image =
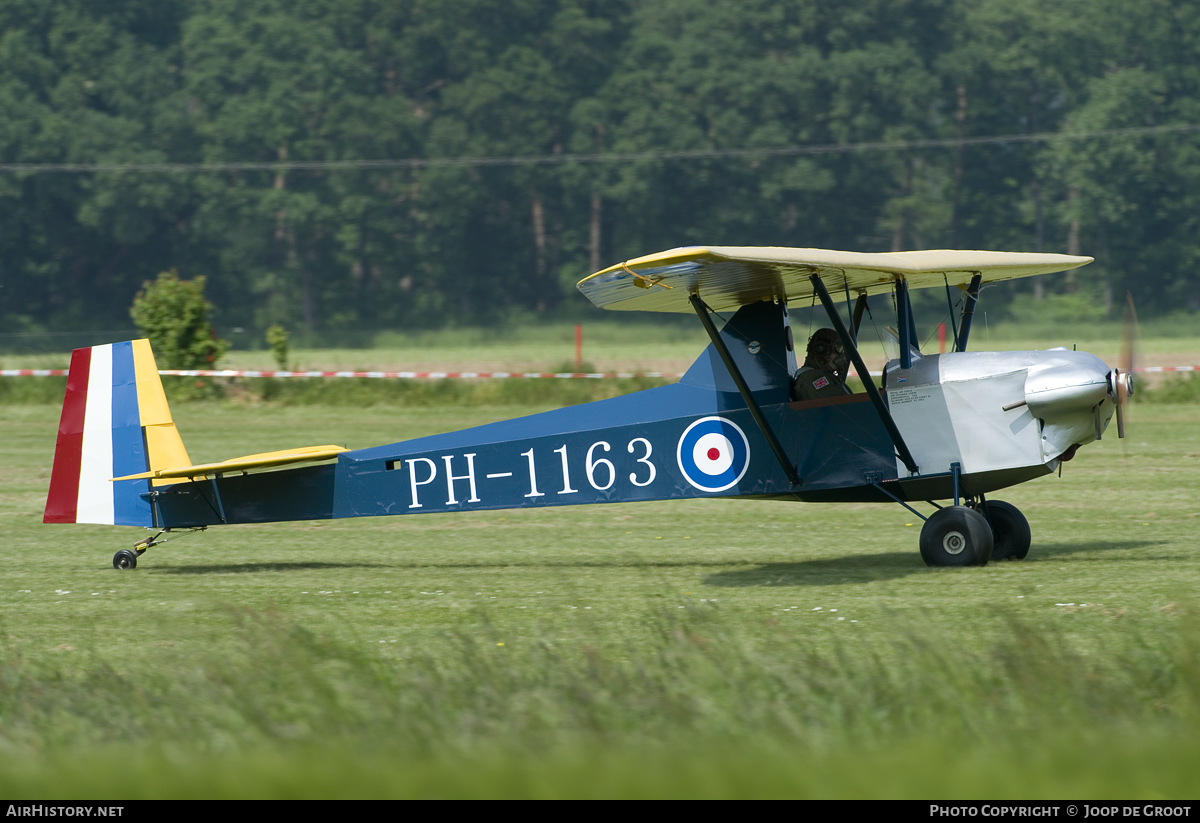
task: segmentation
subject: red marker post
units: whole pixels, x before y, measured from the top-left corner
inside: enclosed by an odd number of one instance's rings
[[[575,329],[575,366],[576,372],[581,371],[582,363],[582,328],[581,324],[576,324]]]
[[[945,323],[941,322],[938,326],[938,331],[939,353],[945,353],[946,337],[946,330]]]

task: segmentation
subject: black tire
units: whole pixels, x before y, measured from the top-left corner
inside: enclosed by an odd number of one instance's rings
[[[128,570],[136,568],[137,564],[137,553],[127,549],[118,551],[113,558],[113,565],[115,569],[122,570]]]
[[[986,565],[991,558],[993,549],[993,535],[986,519],[979,512],[964,506],[951,506],[939,510],[926,521],[920,536],[920,552],[925,563],[930,566],[957,566]]]
[[[1031,529],[1025,516],[1014,505],[1001,501],[988,500],[977,509],[989,522],[993,535],[993,545],[992,560],[1022,560],[1027,557],[1031,544]]]

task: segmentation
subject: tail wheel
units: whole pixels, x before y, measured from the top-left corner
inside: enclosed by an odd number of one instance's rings
[[[988,520],[993,536],[992,561],[1026,559],[1031,545],[1031,529],[1025,516],[1014,505],[1001,501],[988,500],[977,509]]]
[[[113,558],[113,565],[115,569],[122,570],[127,570],[136,568],[137,564],[137,554],[131,550],[125,549],[117,552]]]
[[[926,521],[920,535],[920,552],[925,563],[930,566],[957,566],[986,565],[992,557],[993,547],[993,535],[986,519],[979,512],[964,506],[951,506],[939,510]]]

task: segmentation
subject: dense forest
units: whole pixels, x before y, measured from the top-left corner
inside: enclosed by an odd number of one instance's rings
[[[1114,315],[1127,288],[1145,315],[1200,310],[1200,130],[1148,128],[1200,124],[1200,3],[1176,0],[452,0],[0,0],[0,319],[6,332],[128,328],[130,303],[142,283],[164,269],[206,278],[220,325],[262,329],[276,321],[298,330],[414,329],[532,317],[577,318],[588,310],[573,284],[589,272],[630,257],[686,244],[764,244],[875,251],[944,247],[1084,253],[1098,261],[1077,275],[1002,287],[996,297],[1013,312],[1058,306],[1083,319]],[[805,154],[768,149],[840,145],[842,149]],[[348,161],[424,159],[409,166]]]

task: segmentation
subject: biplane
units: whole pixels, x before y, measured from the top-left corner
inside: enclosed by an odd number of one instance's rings
[[[1101,438],[1115,412],[1123,437],[1123,408],[1133,389],[1130,375],[1085,352],[1070,351],[968,352],[974,309],[984,286],[1011,279],[1059,272],[1092,262],[1083,256],[953,250],[876,253],[757,247],[687,247],[630,260],[587,277],[577,286],[596,306],[615,311],[694,312],[711,342],[678,382],[627,395],[464,430],[363,449],[321,446],[246,456],[218,463],[193,464],[172,419],[148,340],[135,340],[73,351],[44,522],[136,525],[153,533],[113,558],[116,569],[135,569],[140,554],[176,534],[218,525],[711,497],[734,497],[819,503],[872,502],[900,504],[921,518],[920,554],[929,566],[964,566],[1025,557],[1032,543],[1028,520],[1012,505],[988,498],[993,492],[1052,473],[1080,447]],[[862,391],[797,402],[792,388],[799,365],[787,308],[807,302],[814,313],[818,302],[862,383]],[[895,310],[895,350],[877,386],[857,347],[863,315],[871,295],[888,295]],[[909,292],[944,287],[952,312],[953,350],[939,354],[921,352]],[[912,505],[920,501],[933,507],[928,517]]]

